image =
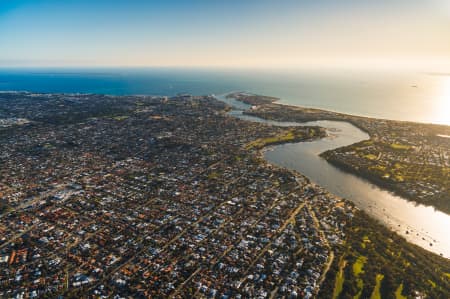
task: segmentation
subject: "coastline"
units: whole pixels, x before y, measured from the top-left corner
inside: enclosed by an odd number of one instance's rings
[[[254,106],[271,105],[275,105],[284,107],[294,111],[299,109],[318,113],[322,112],[327,114],[329,118],[306,118],[302,121],[300,120],[297,122],[304,122],[320,120],[341,121],[344,119],[348,122],[370,135],[370,131],[367,131],[364,127],[360,127],[358,123],[353,121],[352,118],[365,119],[376,121],[383,121],[417,125],[431,126],[436,127],[442,127],[443,130],[450,132],[450,125],[438,123],[391,119],[391,118],[374,117],[366,115],[356,114],[351,114],[331,109],[326,109],[305,105],[294,105],[286,103],[283,103],[281,98],[270,96],[260,95],[248,92],[234,91],[226,94],[226,97],[234,99],[248,105],[253,105],[247,103],[241,99],[233,97],[237,95],[249,95],[256,98],[260,97],[272,99],[269,104],[266,100],[258,101],[255,98]],[[438,134],[444,136],[450,136],[450,135]],[[242,113],[247,114],[248,110]],[[248,115],[253,115],[252,113],[248,113]]]
[[[346,239],[342,244],[334,245],[328,261],[329,265],[322,274],[318,290],[317,296],[328,298],[337,298],[344,292],[339,287],[340,276],[344,277],[346,282],[353,285],[360,292],[367,291],[366,287],[361,287],[361,282],[370,283],[373,278],[372,274],[387,272],[389,279],[392,274],[390,268],[403,271],[405,261],[400,263],[396,258],[391,261],[392,265],[379,267],[389,259],[394,252],[398,252],[398,256],[407,257],[408,263],[413,263],[422,267],[428,267],[430,263],[443,266],[449,265],[450,259],[409,241],[397,231],[390,228],[383,223],[355,205],[352,201],[332,193],[325,188],[311,181],[311,179],[299,171],[272,163],[264,157],[264,153],[271,150],[275,145],[268,145],[255,150],[255,154],[263,165],[274,170],[287,170],[295,177],[304,181],[314,189],[319,190],[323,195],[351,205],[353,213],[351,224],[346,227]],[[365,270],[362,275],[354,277],[343,273],[346,267],[352,267],[354,272],[355,267],[361,260]],[[411,275],[406,267],[406,272],[402,272],[399,288],[403,285],[405,277]],[[439,278],[437,276],[428,281],[433,282]],[[370,265],[365,262],[371,260]]]
[[[405,160],[407,156],[415,153],[422,143],[422,139],[426,141],[432,139],[433,144],[441,147],[443,152],[448,148],[446,143],[449,139],[438,136],[450,134],[450,126],[445,125],[380,119],[333,112],[331,111],[281,104],[276,99],[269,103],[265,100],[258,104],[255,99],[258,95],[252,95],[253,106],[249,109],[243,111],[244,115],[254,116],[271,121],[303,122],[323,120],[348,122],[369,135],[370,139],[356,143],[346,147],[328,151],[321,153],[320,156],[336,167],[344,171],[361,177],[381,188],[386,189],[397,195],[401,196],[410,201],[428,206],[432,206],[438,210],[450,215],[450,204],[446,199],[450,194],[445,173],[447,168],[444,164],[441,170],[434,166],[426,175],[431,176],[437,189],[442,190],[440,194],[427,195],[422,197],[422,193],[430,192],[421,190],[419,186],[424,184],[414,177],[405,182],[402,173],[397,176],[396,169],[388,169],[385,174],[378,170],[387,167],[396,160]],[[388,160],[379,162],[361,158],[357,155],[345,155],[345,151],[352,152],[365,142],[371,142],[373,149],[368,149],[363,152],[364,156],[374,160],[375,156],[391,155],[396,156]],[[408,139],[407,150],[403,153],[395,147],[397,144],[396,140],[403,140]],[[241,101],[247,94],[233,93],[237,101]],[[415,162],[410,160],[404,168],[412,166]],[[399,136],[385,137],[389,134],[398,134]],[[417,190],[420,192],[412,193],[410,189]],[[425,154],[435,154],[431,151]],[[414,135],[416,131],[420,133]]]
[[[336,159],[327,156],[327,152],[325,152],[320,154],[320,157],[324,158],[328,163],[341,170],[357,176],[381,188],[389,191],[396,195],[406,199],[414,203],[419,205],[423,205],[427,207],[431,207],[437,211],[443,212],[449,215],[450,213],[443,209],[424,203],[418,202],[410,193],[406,192],[399,188],[397,188],[395,184],[391,184],[386,181],[381,179],[378,177],[367,171],[357,169]]]
[[[264,157],[264,153],[270,150],[275,145],[269,145],[255,150],[255,154],[260,159],[260,163],[274,170],[286,170],[293,174],[294,177],[299,178],[315,189],[320,190],[321,194],[335,199],[339,202],[344,202],[351,205],[353,213],[351,224],[346,227],[346,232],[347,236],[344,242],[341,244],[333,246],[332,257],[328,260],[329,266],[322,275],[321,282],[317,296],[328,298],[339,298],[339,294],[343,291],[336,291],[336,288],[339,283],[339,273],[345,268],[353,265],[353,269],[360,259],[367,260],[372,260],[370,265],[363,263],[365,270],[364,278],[356,277],[345,277],[345,280],[349,280],[352,284],[356,284],[356,288],[361,292],[365,289],[360,287],[359,280],[369,281],[372,279],[370,275],[376,273],[381,273],[386,270],[385,266],[382,267],[378,266],[385,261],[385,253],[392,254],[390,246],[395,246],[395,250],[399,252],[399,256],[405,256],[411,260],[407,263],[416,263],[424,267],[428,266],[428,263],[433,263],[441,265],[450,265],[450,258],[437,254],[409,241],[403,236],[396,231],[391,229],[377,219],[355,205],[352,201],[332,193],[325,188],[313,182],[306,176],[299,171],[274,164],[269,161]],[[392,266],[395,270],[400,269],[404,267],[395,260]],[[385,246],[386,253],[379,252],[381,246]],[[340,265],[342,260],[346,261],[345,265]],[[410,274],[406,272],[402,274],[409,276]]]
[[[343,200],[288,168],[269,165],[258,148],[246,148],[247,143],[283,135],[293,129],[288,122],[282,127],[259,124],[232,118],[225,104],[211,97],[180,96],[173,98],[155,98],[51,95],[39,97],[10,95],[0,102],[16,116],[36,120],[32,124],[12,126],[5,130],[5,137],[2,141],[4,167],[3,174],[13,179],[23,172],[23,185],[11,185],[8,194],[23,194],[19,197],[8,197],[1,220],[6,235],[2,240],[3,252],[8,258],[25,249],[32,255],[42,249],[42,238],[56,237],[57,242],[50,243],[47,251],[60,255],[65,267],[57,266],[50,272],[43,271],[47,288],[56,274],[76,283],[80,273],[89,278],[84,286],[70,284],[70,288],[46,292],[50,295],[79,296],[81,292],[100,291],[100,285],[106,286],[105,296],[117,291],[121,296],[146,293],[166,297],[178,295],[191,297],[199,294],[198,281],[206,281],[223,293],[232,294],[243,293],[253,297],[249,289],[262,286],[269,294],[290,295],[278,287],[288,281],[298,293],[307,292],[325,299],[338,282],[337,262],[345,258],[349,267],[345,269],[346,288],[342,295],[372,292],[376,275],[385,274],[386,292],[393,294],[398,286],[404,285],[403,295],[424,294],[433,298],[448,297],[450,267],[449,260],[411,244],[358,209],[348,200]],[[6,281],[13,281],[20,270],[36,271],[35,260],[22,261],[13,257],[8,268],[13,271],[3,274]],[[62,237],[46,229],[55,223],[64,228],[77,223],[76,230],[69,229]],[[364,274],[352,277],[352,268],[360,258],[370,260],[364,266]],[[127,253],[119,256],[116,264],[109,268],[104,258],[123,249]],[[5,285],[5,291],[15,291],[20,286],[27,287],[29,280],[25,277],[19,282]],[[161,263],[170,267],[176,264],[179,270],[174,277],[160,268]],[[84,259],[92,261],[101,269],[100,275],[95,269],[84,270]],[[125,278],[128,284],[126,289],[113,283],[115,277]],[[304,137],[312,137],[304,125],[296,128]],[[163,285],[175,284],[175,289],[154,285],[156,276]],[[52,259],[50,255],[40,255],[36,260],[43,263]],[[256,274],[265,276],[267,284],[248,276]],[[105,230],[102,238],[91,238],[97,230]],[[84,243],[102,251],[86,251]],[[64,242],[76,235],[80,243]],[[26,221],[10,221],[14,215],[19,216]],[[36,192],[28,197],[27,190]],[[275,260],[283,261],[274,267]],[[26,239],[30,230],[34,235]],[[141,276],[150,269],[149,276]],[[36,221],[45,224],[36,227]],[[360,279],[366,285],[361,289]],[[45,164],[46,168],[34,167]]]

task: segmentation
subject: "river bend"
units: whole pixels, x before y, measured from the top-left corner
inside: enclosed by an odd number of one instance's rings
[[[243,114],[243,110],[249,109],[250,106],[232,99],[227,99],[223,96],[217,96],[218,99],[231,105],[235,108],[228,114],[242,119],[277,126],[320,126],[327,129],[328,136],[315,141],[283,144],[269,147],[264,150],[264,157],[269,163],[297,171],[306,176],[312,181],[334,194],[352,201],[361,209],[394,231],[401,235],[410,242],[435,253],[450,259],[450,215],[436,210],[432,207],[414,203],[378,187],[364,179],[352,174],[342,171],[335,167],[318,155],[323,152],[352,144],[369,138],[368,134],[349,123],[336,121],[316,121],[303,123],[270,121]]]

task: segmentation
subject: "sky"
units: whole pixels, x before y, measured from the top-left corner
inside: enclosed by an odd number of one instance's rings
[[[437,71],[450,71],[450,0],[339,0],[237,0],[166,0],[162,1],[114,0],[0,0],[0,67],[68,66],[193,67],[323,67],[344,66],[367,67],[411,67]]]

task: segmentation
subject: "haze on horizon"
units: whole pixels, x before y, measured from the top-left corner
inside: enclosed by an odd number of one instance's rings
[[[283,0],[279,1],[255,0],[241,1],[193,0],[144,1],[92,0],[67,1],[45,0],[40,1],[22,0],[1,1],[0,8],[0,67],[101,67],[105,66],[154,67],[385,67],[417,68],[428,71],[450,72],[450,0],[401,0],[359,1],[355,0],[333,1],[299,1]]]

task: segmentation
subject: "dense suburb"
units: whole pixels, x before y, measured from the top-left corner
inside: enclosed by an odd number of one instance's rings
[[[450,261],[408,243],[354,207],[352,203],[333,196],[298,173],[268,165],[261,157],[259,148],[272,143],[309,140],[323,136],[323,130],[317,127],[279,128],[238,120],[227,115],[225,105],[210,97],[119,97],[95,95],[60,94],[2,93],[0,100],[0,297],[52,298],[60,294],[67,298],[98,297],[242,298],[247,297],[274,298],[282,297],[355,298],[398,298],[424,296],[430,298],[448,298],[450,294]]]

